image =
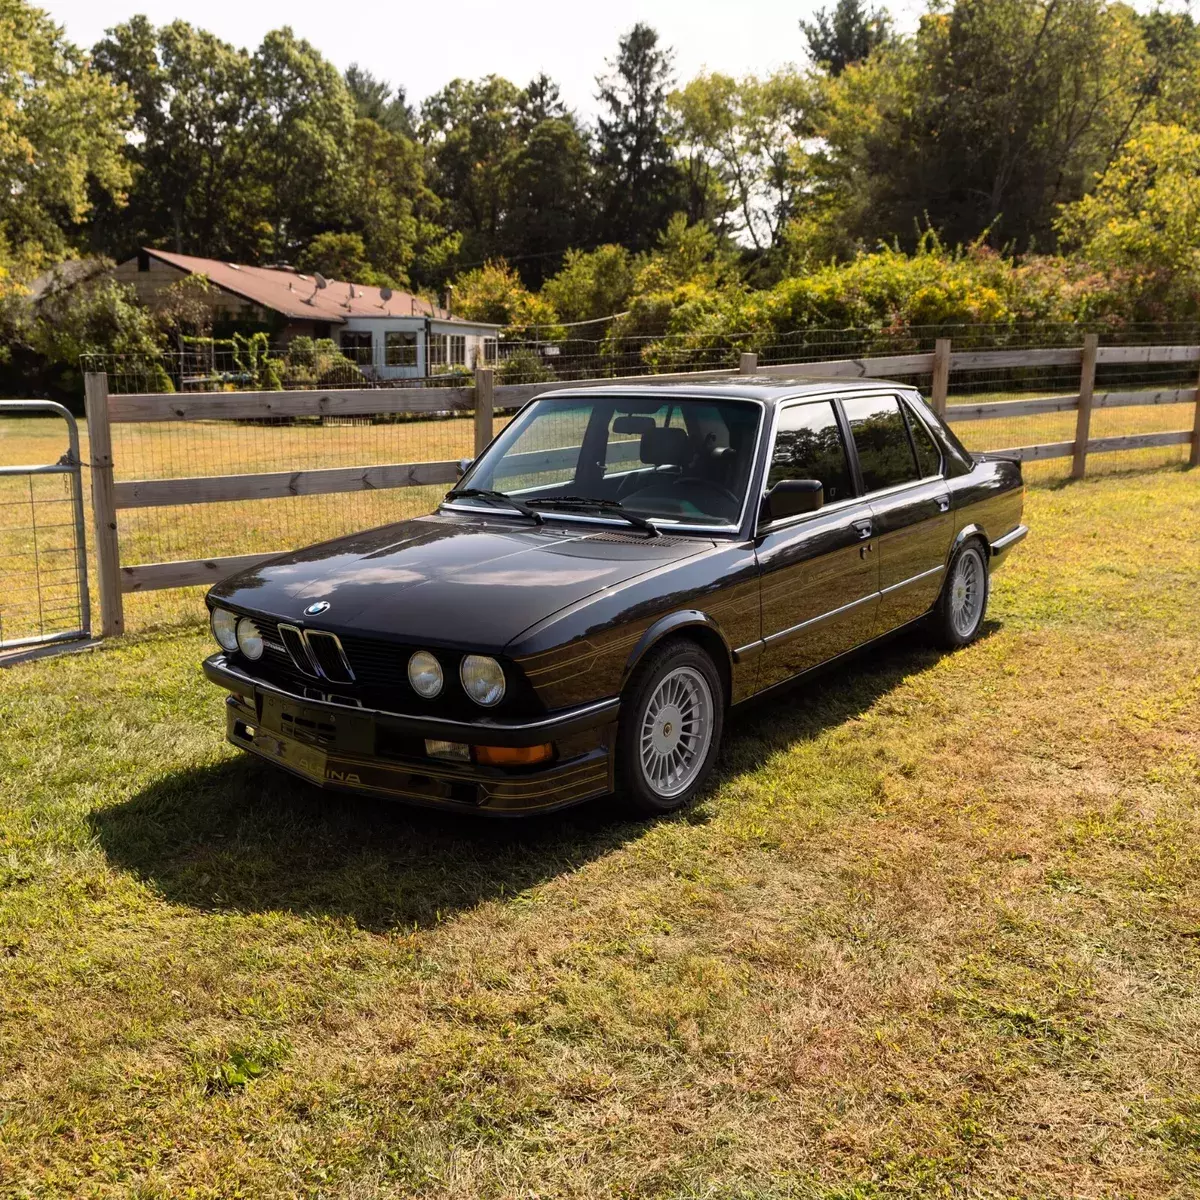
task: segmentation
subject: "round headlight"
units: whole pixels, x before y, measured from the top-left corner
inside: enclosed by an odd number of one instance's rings
[[[411,656],[408,666],[408,679],[414,690],[423,698],[431,699],[437,696],[442,689],[444,680],[443,673],[440,663],[434,655],[425,651],[418,651]]]
[[[264,650],[263,640],[260,631],[255,623],[248,618],[242,618],[237,625],[237,644],[242,654],[248,659],[255,660],[261,658]]]
[[[237,617],[233,612],[219,608],[214,608],[211,615],[211,629],[216,640],[222,648],[228,651],[233,651],[238,648],[237,629]]]
[[[463,688],[476,703],[488,707],[494,706],[503,698],[505,691],[505,677],[500,664],[493,658],[484,656],[468,655],[462,661],[460,669],[460,677]]]

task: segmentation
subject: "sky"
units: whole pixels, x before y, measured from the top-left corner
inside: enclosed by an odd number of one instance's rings
[[[362,1],[346,6],[302,0],[36,0],[79,46],[90,47],[112,26],[140,11],[158,26],[180,17],[236,45],[254,48],[268,30],[288,23],[342,70],[356,62],[379,77],[404,86],[410,100],[418,102],[457,76],[474,78],[495,72],[523,85],[542,70],[559,83],[565,101],[585,118],[595,114],[595,77],[615,53],[619,36],[639,20],[651,24],[674,50],[677,76],[684,81],[705,69],[736,75],[764,74],[786,64],[804,61],[804,41],[797,22],[831,0],[613,0],[603,4],[576,5],[562,0],[523,0],[507,5],[471,0],[435,3],[377,4]],[[889,5],[903,27],[914,24],[920,0],[901,0]]]

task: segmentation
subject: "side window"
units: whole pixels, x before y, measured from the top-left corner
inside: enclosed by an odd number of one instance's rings
[[[828,504],[853,497],[854,491],[845,448],[832,403],[825,401],[786,408],[779,415],[775,446],[767,478],[768,489],[783,479],[816,479],[822,482],[824,489],[824,502]]]
[[[857,450],[865,488],[871,492],[918,480],[920,476],[904,418],[896,396],[853,396],[842,399],[843,406]]]
[[[922,421],[906,405],[906,412],[916,451],[921,477],[925,478],[942,474],[941,455],[930,433]]]

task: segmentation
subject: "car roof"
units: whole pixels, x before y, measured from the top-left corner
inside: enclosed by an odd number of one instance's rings
[[[693,382],[677,379],[660,382],[629,380],[582,388],[565,387],[538,394],[538,398],[577,396],[641,396],[668,395],[681,399],[751,399],[771,405],[794,398],[841,393],[850,394],[889,388],[912,390],[913,384],[883,379],[849,379],[821,377],[749,375]]]

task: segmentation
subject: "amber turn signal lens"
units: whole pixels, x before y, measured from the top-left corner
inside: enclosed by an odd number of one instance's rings
[[[549,760],[554,752],[551,744],[543,744],[538,746],[515,747],[475,746],[476,762],[483,765],[500,766],[530,765]]]

